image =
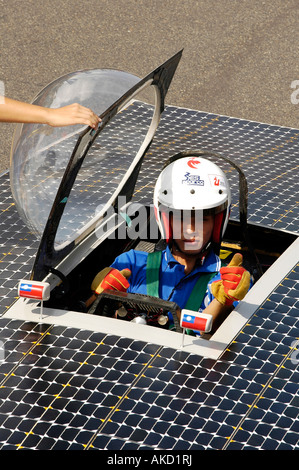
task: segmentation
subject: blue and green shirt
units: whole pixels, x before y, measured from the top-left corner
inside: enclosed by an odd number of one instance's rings
[[[213,299],[210,286],[212,282],[220,279],[221,259],[211,250],[204,260],[203,264],[196,266],[187,276],[184,272],[184,266],[175,260],[168,246],[161,254],[161,262],[159,274],[159,297],[164,300],[175,302],[181,309],[185,308],[187,302],[199,277],[207,273],[216,273],[214,277],[208,282],[206,293],[200,306],[199,311],[204,310]],[[117,257],[111,266],[119,270],[127,268],[131,270],[132,274],[128,280],[130,284],[128,292],[142,294],[148,294],[146,275],[148,253],[143,251],[131,250]]]

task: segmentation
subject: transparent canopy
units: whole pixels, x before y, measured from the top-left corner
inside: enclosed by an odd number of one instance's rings
[[[56,265],[65,275],[72,266],[72,259],[84,259],[88,252],[103,241],[108,233],[101,234],[100,228],[105,226],[105,214],[111,208],[118,211],[131,200],[142,162],[155,134],[165,103],[165,97],[181,57],[181,50],[141,79],[126,72],[109,69],[85,70],[68,74],[54,81],[38,94],[32,103],[51,108],[61,107],[76,102],[90,108],[101,117],[101,124],[97,130],[79,125],[59,128],[38,124],[18,124],[13,138],[10,173],[11,190],[18,212],[30,231],[41,240],[31,274],[31,279],[42,280]]]
[[[154,87],[146,86],[123,107],[98,135],[81,166],[66,205],[56,234],[55,249],[59,249],[77,238],[96,217],[100,207],[107,203],[135,158],[147,134],[153,118],[155,107],[155,94]],[[38,238],[42,236],[58,189],[79,137],[86,128],[79,125],[58,128],[37,124],[19,124],[16,128],[12,146],[10,176],[11,188],[18,212],[25,223]],[[33,103],[52,108],[56,108],[77,102],[92,109],[96,114],[100,115],[140,80],[137,76],[125,72],[107,69],[99,70],[95,69],[71,73],[56,80],[39,93]]]

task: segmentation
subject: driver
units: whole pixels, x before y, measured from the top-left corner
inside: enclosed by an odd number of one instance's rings
[[[219,256],[221,241],[228,223],[231,200],[230,188],[226,176],[216,164],[202,157],[188,157],[178,154],[168,160],[157,180],[154,191],[154,205],[155,215],[162,237],[166,242],[166,249],[152,253],[133,250],[123,253],[115,259],[110,268],[106,268],[97,275],[93,282],[92,289],[96,295],[105,289],[152,295],[177,303],[181,309],[186,308],[213,315],[213,332],[232,310],[234,302],[242,299],[246,294],[250,285],[250,274],[242,266],[242,255],[236,254],[228,266],[222,268]],[[169,323],[171,329],[174,321],[170,316]]]

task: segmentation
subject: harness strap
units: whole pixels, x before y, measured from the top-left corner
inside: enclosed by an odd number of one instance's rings
[[[196,311],[198,311],[201,305],[205,295],[209,281],[214,277],[216,273],[212,272],[213,273],[205,273],[200,276],[195,285],[190,295],[186,304],[185,309]]]
[[[148,253],[147,262],[146,276],[147,286],[147,294],[155,297],[159,297],[159,273],[161,262],[161,253],[163,253],[159,251]],[[196,311],[200,308],[202,302],[206,292],[207,286],[210,280],[214,277],[216,273],[215,272],[211,273],[205,273],[200,276],[195,285],[189,297],[185,308]]]
[[[147,294],[154,297],[159,297],[159,273],[161,262],[161,251],[155,251],[157,252],[152,252],[148,254],[147,261],[146,274],[147,290]]]

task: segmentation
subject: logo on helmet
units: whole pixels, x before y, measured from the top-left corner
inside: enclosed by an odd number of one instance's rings
[[[213,187],[214,186],[225,188],[226,186],[224,178],[222,176],[213,174],[209,174],[210,183]]]
[[[181,182],[189,185],[204,186],[204,180],[200,179],[200,175],[193,175],[188,172],[184,175],[185,179]]]
[[[193,157],[189,159],[187,163],[188,166],[193,169],[197,169],[199,164],[200,164],[200,161],[197,159]]]

